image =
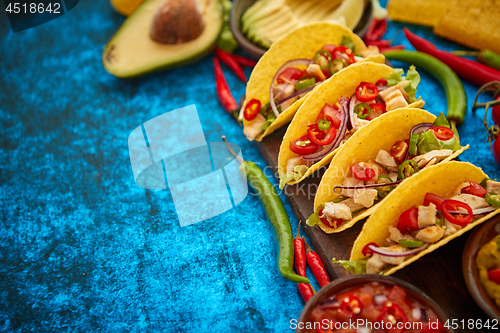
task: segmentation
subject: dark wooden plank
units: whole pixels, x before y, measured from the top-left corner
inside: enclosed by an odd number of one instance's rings
[[[411,283],[438,302],[446,313],[449,318],[461,320],[477,319],[485,322],[488,318],[475,303],[468,291],[462,273],[462,255],[469,232],[395,273],[394,276]],[[351,248],[365,221],[359,222],[353,227],[343,232],[335,234],[326,234],[318,227],[309,227],[303,223],[304,230],[314,248],[319,255],[332,279],[348,275],[342,267],[332,264],[332,258],[343,259],[349,259]],[[284,192],[298,219],[304,221],[313,213],[313,200],[322,175],[326,169],[324,168],[299,184],[285,187]],[[272,134],[257,145],[262,155],[268,164],[274,170],[273,174],[278,176],[277,167],[279,148],[286,129],[285,127]],[[465,331],[482,331],[480,330],[470,330],[465,327]]]

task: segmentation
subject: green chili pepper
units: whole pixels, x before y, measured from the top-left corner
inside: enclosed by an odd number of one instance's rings
[[[415,248],[423,246],[424,243],[422,241],[414,240],[405,240],[403,239],[399,241],[399,244],[404,247],[411,248]]]
[[[385,57],[391,60],[397,60],[409,63],[425,70],[441,82],[445,90],[448,102],[448,108],[447,119],[451,122],[459,125],[463,122],[467,108],[467,97],[463,86],[459,78],[451,69],[451,68],[439,60],[425,53],[412,51],[391,51],[387,52],[384,52]]]
[[[480,185],[484,188],[486,189],[487,185],[487,181],[489,180],[493,180],[488,177],[486,177],[481,181]]]
[[[335,74],[342,69],[348,66],[348,63],[343,59],[335,59],[330,63],[329,70],[331,75],[333,75]]]
[[[395,186],[393,185],[388,185],[390,186],[378,187],[376,189],[380,198],[384,198],[389,192],[393,190]],[[380,181],[384,179],[388,180],[388,183],[394,182],[393,181],[389,176],[385,175],[379,175],[376,184],[381,184],[385,183]]]
[[[485,50],[480,51],[477,57],[479,62],[480,62],[490,67],[500,70],[500,55],[487,49],[483,49]]]
[[[329,51],[324,50],[320,50],[318,51],[317,51],[314,57],[314,63],[319,65],[322,70],[328,68],[333,58]],[[326,58],[326,64],[324,60],[322,61],[320,57]]]
[[[418,151],[417,150],[417,146],[420,135],[418,134],[412,134],[410,138],[409,149],[410,156],[411,155],[417,155]]]
[[[407,178],[416,173],[419,171],[418,163],[415,161],[410,159],[405,161],[399,166],[398,171],[398,178],[402,180]]]
[[[228,145],[230,152],[242,163],[239,169],[242,173],[246,175],[247,180],[250,185],[257,193],[262,203],[270,221],[274,229],[279,246],[278,255],[278,268],[281,274],[284,278],[296,283],[309,283],[309,279],[301,276],[294,273],[292,268],[294,260],[293,236],[291,226],[283,204],[274,186],[269,181],[260,168],[253,162],[249,161],[245,161],[236,155]],[[227,146],[224,135],[223,139]]]
[[[323,131],[328,131],[330,129],[331,125],[330,121],[326,120],[327,119],[323,119],[318,122],[318,128]]]
[[[312,86],[316,83],[316,80],[313,76],[312,78],[296,82],[296,90],[299,91],[306,89]]]
[[[261,130],[264,131],[266,131],[269,126],[276,120],[276,117],[272,117],[267,119],[266,123],[265,123],[261,126]]]
[[[439,219],[436,219],[437,226],[438,225],[442,227],[446,226],[445,225],[445,220],[443,214],[439,211],[437,211],[438,216],[439,214]]]
[[[485,200],[491,205],[492,205],[496,207],[500,207],[500,195],[496,194],[492,194],[488,193],[485,196]]]
[[[366,103],[361,103],[355,106],[354,113],[356,113],[358,118],[361,119],[365,119],[370,115],[371,111],[371,107]]]

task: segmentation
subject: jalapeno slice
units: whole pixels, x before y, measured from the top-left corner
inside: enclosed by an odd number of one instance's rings
[[[380,198],[384,198],[389,192],[393,190],[395,186],[393,185],[387,185],[389,186],[377,187],[376,189]],[[386,175],[379,175],[376,184],[379,184],[390,183],[394,181],[388,176]]]
[[[407,248],[417,248],[423,246],[424,242],[417,240],[403,239],[399,241],[399,243],[400,245]]]
[[[406,160],[399,166],[398,171],[398,178],[402,180],[407,178],[416,173],[419,171],[418,163],[416,161],[412,160]]]
[[[356,116],[360,119],[365,119],[370,115],[371,111],[371,107],[366,103],[359,103],[354,109],[354,113],[358,115]]]
[[[445,220],[443,215],[442,212],[438,211],[437,210],[437,215],[439,215],[439,219],[436,215],[436,224],[441,227],[444,227],[445,225]]]
[[[491,205],[492,205],[496,207],[500,207],[500,195],[487,193],[485,196],[485,200]]]
[[[314,63],[319,65],[321,70],[327,69],[329,68],[330,62],[331,62],[333,58],[330,52],[329,52],[325,50],[321,50],[317,51],[314,57]]]

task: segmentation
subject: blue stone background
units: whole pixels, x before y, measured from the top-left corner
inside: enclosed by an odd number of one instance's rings
[[[242,148],[244,157],[264,167],[264,162],[254,144],[246,140],[240,127],[223,110],[216,98],[211,55],[191,65],[130,80],[117,79],[106,72],[101,63],[102,48],[124,20],[107,1],[81,1],[67,14],[42,26],[12,34],[5,13],[0,14],[0,213],[0,330],[19,332],[67,331],[282,332],[290,331],[289,322],[300,315],[303,304],[295,285],[280,276],[276,266],[276,252],[273,231],[257,198],[249,195],[238,207],[208,221],[180,228],[169,190],[144,190],[135,185],[128,154],[127,137],[136,126],[165,112],[196,103],[207,141],[219,141],[222,133]],[[469,110],[478,86],[463,82],[469,99],[469,108],[464,125],[458,129],[463,143],[469,143],[472,147],[460,157],[479,166],[492,177],[499,177],[500,173],[486,142],[481,111],[474,116]],[[422,81],[417,92],[426,100],[426,109],[436,114],[446,110],[446,97],[440,84],[420,69]],[[447,50],[464,48],[434,35],[430,28],[409,25],[413,32],[425,37]],[[403,43],[412,49],[400,31],[405,24],[392,22],[385,37],[389,39],[396,35],[395,44]],[[244,92],[245,86],[224,66],[227,79],[237,100]],[[298,223],[289,205],[285,203],[295,233]]]

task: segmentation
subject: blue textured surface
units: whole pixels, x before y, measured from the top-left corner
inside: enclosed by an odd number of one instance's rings
[[[11,33],[5,14],[1,13],[0,32],[0,196],[1,200],[0,251],[0,331],[72,331],[281,332],[290,331],[289,320],[298,317],[303,305],[294,284],[281,278],[277,270],[273,231],[257,198],[250,195],[236,208],[208,221],[183,228],[179,226],[169,191],[144,190],[135,185],[128,155],[127,137],[136,126],[162,113],[194,103],[198,109],[207,141],[218,141],[222,132],[241,147],[245,158],[265,166],[255,145],[245,140],[240,127],[222,109],[216,100],[211,55],[192,65],[131,80],[120,80],[109,75],[102,66],[101,55],[104,45],[124,20],[113,11],[108,1],[82,1],[71,12],[44,25],[15,34]],[[474,116],[469,110],[465,123],[459,130],[463,142],[472,146],[461,158],[476,164],[492,177],[500,177],[500,172],[486,144],[481,112]],[[417,92],[426,100],[426,109],[436,114],[446,108],[446,98],[440,85],[421,70],[422,81]],[[427,37],[443,48],[449,50],[463,48],[433,35],[430,28],[411,26],[412,31]],[[234,95],[238,97],[244,93],[244,86],[224,67]],[[470,108],[477,87],[465,82]],[[399,23],[391,23],[386,38],[392,38],[403,25]],[[287,208],[294,232],[298,223],[288,204]],[[394,43],[406,43],[401,33]]]

